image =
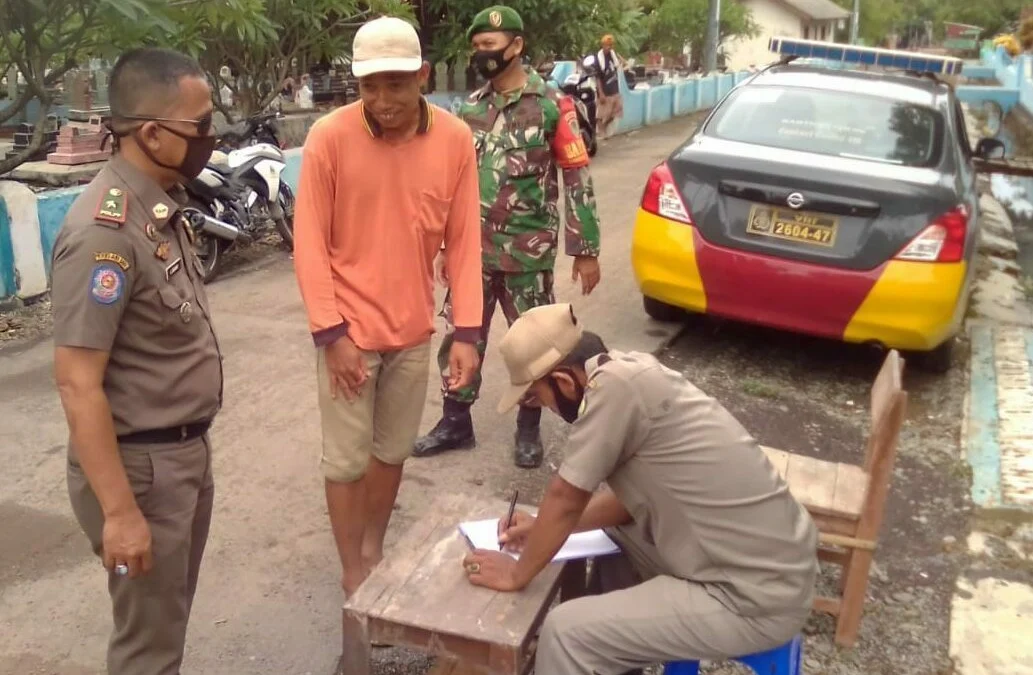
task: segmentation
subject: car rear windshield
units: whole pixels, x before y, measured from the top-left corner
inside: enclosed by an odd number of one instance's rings
[[[812,88],[765,85],[746,85],[735,91],[716,112],[706,131],[708,135],[728,140],[798,151],[918,167],[935,166],[939,160],[943,119],[939,113],[931,108],[873,96]]]

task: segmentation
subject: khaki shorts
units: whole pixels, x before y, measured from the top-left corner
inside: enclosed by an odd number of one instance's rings
[[[391,352],[363,352],[369,371],[369,377],[358,398],[350,402],[341,394],[335,399],[331,397],[324,349],[317,349],[318,395],[323,441],[320,465],[325,479],[336,482],[353,482],[364,475],[371,456],[389,465],[401,465],[411,454],[418,432],[426,399],[429,376],[430,340],[413,348]]]

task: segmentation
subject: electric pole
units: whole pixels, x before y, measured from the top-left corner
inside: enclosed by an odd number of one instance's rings
[[[850,35],[850,44],[857,44],[858,39],[859,19],[860,0],[854,0],[851,20]]]
[[[704,73],[709,73],[714,72],[717,68],[717,62],[718,48],[720,40],[719,31],[720,4],[721,0],[710,0],[709,11],[704,60]]]

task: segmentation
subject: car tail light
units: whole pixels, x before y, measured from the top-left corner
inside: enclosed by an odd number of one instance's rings
[[[954,209],[944,214],[928,226],[897,255],[895,259],[902,260],[936,262],[959,262],[963,256],[969,217],[969,209],[964,205],[960,205]]]
[[[692,218],[677,188],[671,172],[666,163],[661,163],[655,167],[649,176],[641,200],[641,208],[650,213],[669,219],[689,224],[693,224]]]

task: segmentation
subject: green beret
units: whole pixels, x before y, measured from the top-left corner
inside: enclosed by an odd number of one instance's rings
[[[521,16],[513,9],[503,5],[497,5],[485,9],[477,14],[467,32],[467,41],[472,40],[473,36],[481,33],[503,31],[522,33],[525,28]]]

